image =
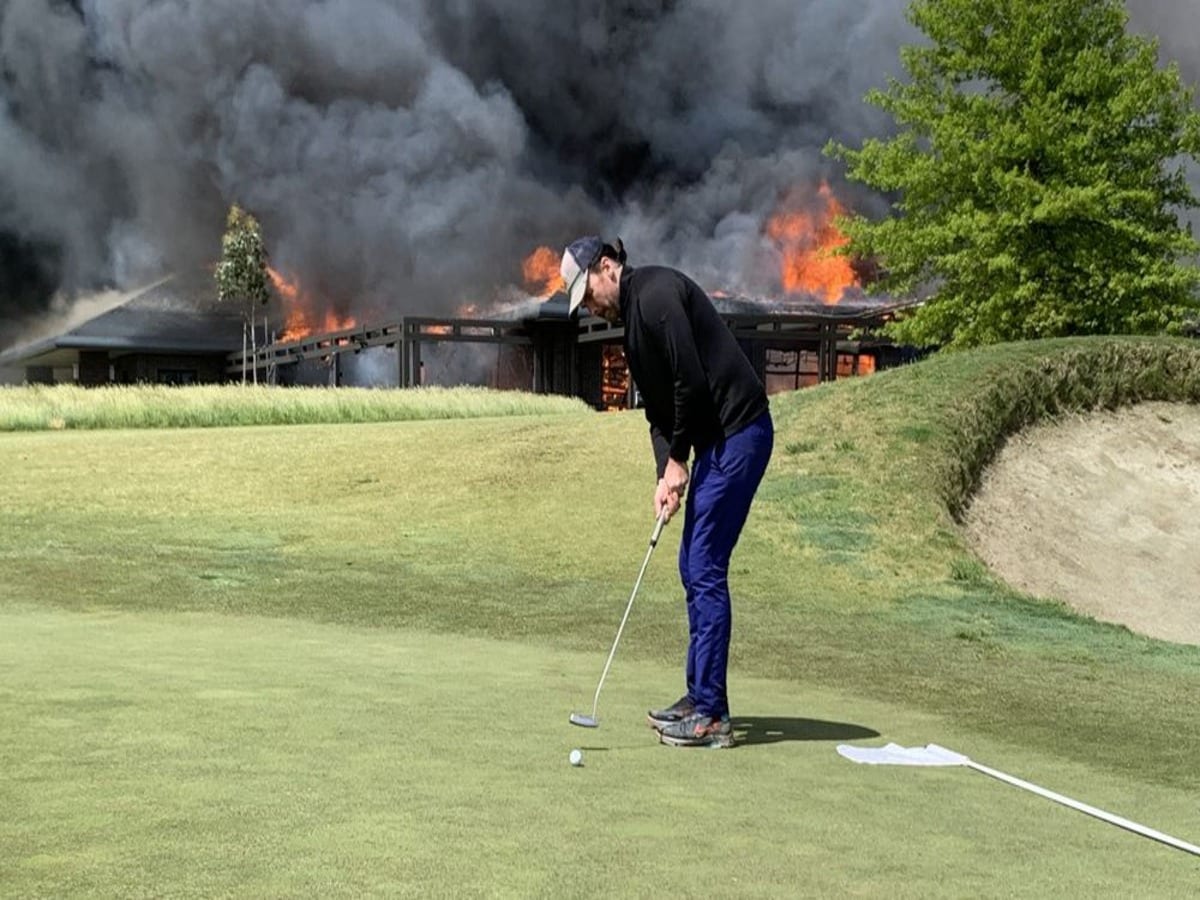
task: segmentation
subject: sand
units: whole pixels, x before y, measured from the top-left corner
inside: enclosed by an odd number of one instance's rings
[[[1200,406],[1148,403],[1121,410],[1076,416],[1036,426],[1011,437],[988,470],[964,521],[969,539],[979,556],[1005,581],[1029,594],[1061,600],[1097,620],[1123,624],[1140,634],[1181,643],[1200,644]]]

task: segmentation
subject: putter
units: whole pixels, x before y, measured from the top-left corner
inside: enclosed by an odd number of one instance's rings
[[[649,546],[607,659],[595,693],[591,715],[572,712],[569,718],[570,723],[579,727],[598,728],[597,709],[599,696],[613,659],[621,636],[646,569],[666,521],[665,510],[659,517],[650,540]]]

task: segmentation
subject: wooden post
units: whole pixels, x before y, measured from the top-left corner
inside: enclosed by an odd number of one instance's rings
[[[408,342],[408,319],[401,318],[400,323],[400,343],[397,348],[400,352],[400,388],[413,388],[413,369],[409,362],[410,349]]]
[[[400,377],[401,387],[411,387],[420,385],[420,333],[418,324],[410,322],[406,319],[401,319],[401,348]]]
[[[837,374],[837,341],[836,326],[826,324],[821,326],[819,361],[819,381],[823,382],[836,380]]]

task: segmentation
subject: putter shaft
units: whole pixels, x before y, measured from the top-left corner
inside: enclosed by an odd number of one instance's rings
[[[594,697],[590,724],[575,720],[585,718],[572,713],[571,719],[572,723],[586,727],[597,727],[598,723],[596,718],[599,696],[608,673],[624,628],[630,614],[634,600],[640,587],[643,577],[666,521],[665,510],[659,517],[649,543],[648,549],[627,604],[603,670]]]

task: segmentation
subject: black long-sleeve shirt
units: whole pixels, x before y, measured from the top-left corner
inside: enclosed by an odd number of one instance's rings
[[[669,457],[685,465],[693,449],[699,452],[746,426],[768,409],[766,392],[756,372],[704,291],[683,273],[659,265],[636,268],[625,266],[620,279],[619,304],[625,331],[624,349],[631,374],[642,395],[660,479],[663,475]]]

